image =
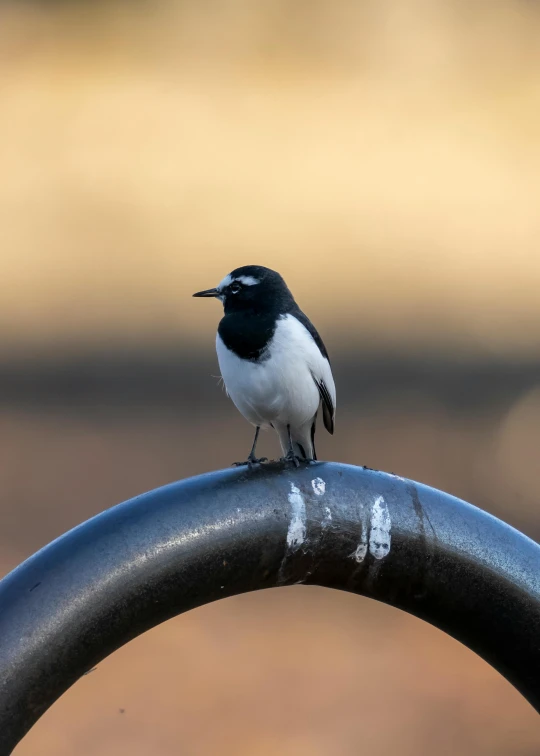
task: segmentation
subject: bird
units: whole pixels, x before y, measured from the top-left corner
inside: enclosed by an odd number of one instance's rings
[[[324,424],[330,435],[334,433],[336,406],[336,390],[328,353],[319,333],[298,305],[281,275],[272,269],[257,265],[247,265],[234,269],[214,288],[197,292],[192,296],[216,298],[223,303],[224,313],[217,330],[216,349],[221,373],[227,394],[241,414],[255,427],[255,437],[247,460],[236,465],[256,465],[268,459],[255,457],[260,430],[271,428],[277,433],[283,454],[282,461],[292,462],[297,468],[301,461],[316,460],[315,437],[317,415],[321,404]]]

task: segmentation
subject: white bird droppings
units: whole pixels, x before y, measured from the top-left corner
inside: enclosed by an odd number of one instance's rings
[[[387,556],[390,551],[391,541],[391,520],[388,508],[382,496],[378,496],[371,509],[370,522],[369,542],[366,526],[362,521],[362,528],[360,540],[356,549],[350,556],[360,563],[364,560],[368,552],[376,559],[380,560]]]
[[[292,509],[290,522],[287,535],[287,543],[290,548],[294,550],[298,548],[305,540],[306,534],[306,510],[305,503],[299,488],[293,483],[291,483],[291,491],[288,495],[288,499]]]
[[[391,541],[391,520],[388,508],[382,496],[378,496],[372,507],[371,518],[371,527],[369,539],[369,552],[377,559],[382,559],[387,556],[390,551]]]
[[[318,477],[311,481],[312,487],[314,492],[317,496],[321,496],[325,494],[326,484],[324,480]]]
[[[362,540],[358,545],[356,550],[352,555],[358,563],[362,562],[366,556],[368,547],[367,542]]]
[[[332,515],[331,511],[329,507],[325,507],[324,510],[325,514],[321,524],[323,528],[327,527],[331,524],[332,520]]]
[[[368,544],[366,528],[362,521],[362,529],[360,541],[355,551],[351,555],[358,563],[362,562],[366,556],[368,549]]]

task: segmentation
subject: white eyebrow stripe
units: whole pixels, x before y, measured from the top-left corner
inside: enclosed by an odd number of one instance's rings
[[[230,274],[229,274],[218,284],[217,288],[220,292],[221,291],[228,286],[229,286],[232,281]]]
[[[259,279],[255,278],[251,276],[239,276],[234,279],[234,280],[243,284],[247,286],[250,286],[255,285],[260,283]]]

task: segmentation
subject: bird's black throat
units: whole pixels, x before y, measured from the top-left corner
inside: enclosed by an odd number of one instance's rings
[[[263,361],[269,357],[267,347],[275,332],[278,318],[275,313],[257,313],[246,311],[225,314],[218,326],[218,333],[226,347],[242,359],[253,361]]]

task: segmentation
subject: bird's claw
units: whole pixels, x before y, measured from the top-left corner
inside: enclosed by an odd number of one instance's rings
[[[250,468],[258,464],[268,461],[269,460],[265,457],[258,458],[249,456],[247,460],[240,462],[235,462],[231,465],[237,467],[247,466]]]
[[[287,455],[286,456],[281,458],[281,461],[286,463],[287,462],[292,462],[292,463],[297,469],[300,465],[301,460],[302,461],[297,455],[295,455],[293,451],[289,451]]]

